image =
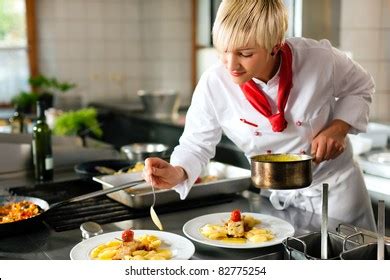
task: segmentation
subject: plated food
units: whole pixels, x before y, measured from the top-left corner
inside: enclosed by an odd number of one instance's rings
[[[161,259],[161,257],[171,260],[186,260],[191,258],[195,251],[195,248],[192,242],[186,238],[177,234],[163,231],[151,230],[132,230],[132,233],[121,231],[116,231],[103,234],[84,240],[73,247],[70,253],[70,258],[73,260],[86,260],[103,259],[107,260],[114,259],[134,260],[141,259]],[[127,240],[127,235],[140,242],[130,243],[123,246],[123,249],[118,249],[116,246]],[[105,253],[101,249],[105,247],[107,249]],[[126,250],[130,251],[133,253],[128,255]],[[140,250],[134,250],[140,248],[139,246],[144,247]],[[137,247],[135,249],[131,246]],[[114,250],[115,254],[111,251]],[[103,246],[99,248],[102,244]]]
[[[92,250],[90,255],[91,259],[98,260],[167,260],[172,258],[172,253],[170,249],[164,247],[164,242],[155,235],[143,235],[137,238],[134,238],[134,232],[130,229],[123,231],[122,238],[109,241],[99,245]]]
[[[210,239],[233,243],[259,242],[264,242],[269,241],[276,238],[270,229],[260,227],[261,221],[248,214],[249,215],[245,215],[241,214],[240,210],[236,209],[231,212],[229,219],[222,224],[207,224],[200,228],[200,231],[202,235]]]
[[[0,206],[0,224],[9,223],[27,219],[35,216],[38,215],[44,211],[37,205],[31,202],[24,200],[23,201],[15,202],[11,202],[6,204],[2,206]]]
[[[259,248],[271,246],[282,243],[285,238],[294,235],[294,227],[286,221],[273,216],[256,213],[240,213],[242,223],[237,223],[232,220],[232,212],[223,212],[221,213],[216,213],[200,216],[188,221],[183,227],[183,231],[186,236],[192,240],[202,244],[215,247],[241,249]],[[206,225],[217,226],[217,227],[207,229]],[[244,237],[242,237],[242,226],[244,229]],[[209,236],[213,234],[216,234],[212,238]],[[224,240],[226,235],[229,240]],[[263,242],[263,237],[268,239]],[[228,223],[230,235],[228,234]],[[209,237],[204,235],[208,233]],[[239,236],[241,237],[234,237],[234,235]]]

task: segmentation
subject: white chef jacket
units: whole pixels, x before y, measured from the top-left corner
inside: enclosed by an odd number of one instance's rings
[[[366,71],[340,51],[332,47],[328,40],[317,41],[303,38],[291,38],[286,40],[292,51],[292,64],[293,84],[285,110],[285,117],[289,126],[282,132],[274,132],[267,118],[261,114],[249,103],[238,84],[234,83],[225,67],[220,63],[213,66],[203,74],[194,92],[192,102],[187,114],[184,132],[170,159],[171,164],[183,167],[187,173],[188,179],[174,188],[180,195],[181,199],[185,198],[199,175],[210,159],[214,157],[216,146],[219,142],[223,133],[243,151],[248,158],[257,154],[272,153],[303,153],[310,154],[312,139],[334,119],[340,119],[351,125],[350,133],[364,132],[367,126],[371,99],[375,86],[372,78]],[[313,181],[310,187],[298,190],[272,191],[270,199],[275,208],[284,209],[291,205],[316,213],[321,213],[321,199],[322,183],[329,183],[329,217],[369,229],[374,229],[374,220],[370,201],[360,169],[353,161],[351,145],[348,140],[347,149],[336,159],[323,162],[313,167]],[[265,92],[274,114],[277,110],[277,96],[279,81],[279,70],[276,75],[266,83],[254,78],[255,83]]]

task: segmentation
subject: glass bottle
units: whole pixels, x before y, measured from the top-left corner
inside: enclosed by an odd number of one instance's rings
[[[15,110],[15,112],[12,117],[11,116],[9,120],[11,127],[11,132],[14,133],[23,133],[24,131],[24,116],[22,112],[21,111],[19,106],[17,106]]]
[[[53,159],[52,155],[51,134],[50,127],[46,124],[44,103],[38,100],[37,105],[37,121],[33,128],[32,139],[32,145],[33,159],[35,178],[38,181],[49,181],[53,179]]]

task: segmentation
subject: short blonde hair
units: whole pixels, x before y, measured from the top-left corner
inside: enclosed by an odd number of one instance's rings
[[[215,48],[219,51],[229,51],[246,46],[250,43],[255,42],[255,44],[271,52],[273,47],[284,42],[285,33],[288,27],[288,17],[287,12],[282,0],[223,0],[218,9],[212,32],[213,36],[213,43]]]

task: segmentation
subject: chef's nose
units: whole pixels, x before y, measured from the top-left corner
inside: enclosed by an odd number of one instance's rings
[[[239,67],[239,63],[237,58],[233,53],[227,52],[223,54],[223,62],[226,67],[229,71],[237,70]]]

